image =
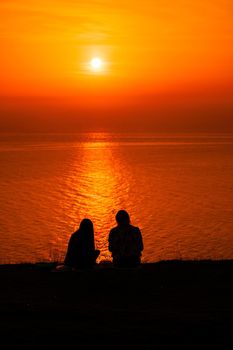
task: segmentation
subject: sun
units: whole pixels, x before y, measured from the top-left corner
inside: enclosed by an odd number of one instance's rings
[[[98,57],[94,57],[90,62],[90,64],[91,70],[96,71],[100,71],[103,65],[103,64],[102,60]]]

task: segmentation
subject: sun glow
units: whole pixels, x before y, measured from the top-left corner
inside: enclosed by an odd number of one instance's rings
[[[102,60],[98,57],[94,57],[90,62],[90,66],[93,71],[100,71],[102,68],[103,64]]]

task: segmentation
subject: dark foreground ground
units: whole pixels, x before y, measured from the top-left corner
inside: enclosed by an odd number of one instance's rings
[[[5,349],[14,347],[50,349],[64,348],[89,349],[130,349],[139,348],[144,349],[203,348],[214,345],[221,349],[230,348],[233,343],[233,261],[169,261],[150,264],[144,264],[138,269],[115,269],[110,265],[100,266],[90,271],[62,272],[53,272],[53,265],[48,264],[22,265],[0,265],[0,313],[0,349]]]

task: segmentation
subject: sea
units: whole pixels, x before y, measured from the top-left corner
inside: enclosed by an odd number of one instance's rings
[[[62,262],[66,253],[69,237],[78,227],[83,217],[93,220],[96,248],[101,250],[98,262],[112,260],[108,249],[108,237],[110,229],[116,225],[115,216],[118,210],[123,209],[128,211],[132,224],[139,227],[142,233],[144,248],[141,261],[148,262],[175,259],[233,259],[233,134],[166,134],[144,133],[101,133],[57,134],[0,134],[0,264],[27,263],[37,263],[57,261]]]

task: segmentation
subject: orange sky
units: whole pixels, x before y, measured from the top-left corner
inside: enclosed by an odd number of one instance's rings
[[[183,123],[191,129],[194,124],[202,124],[205,129],[216,124],[218,129],[221,124],[225,130],[232,124],[233,95],[233,2],[229,0],[146,0],[142,1],[132,0],[104,1],[78,0],[0,0],[0,40],[1,46],[0,65],[0,119],[3,130],[8,130],[10,125],[20,125],[20,116],[24,122],[25,130],[39,128],[47,123],[52,131],[54,120],[59,121],[61,131],[64,126],[64,118],[70,121],[71,129],[87,120],[97,126],[111,125],[111,120],[116,122],[120,115],[130,126],[134,118],[138,128],[146,123],[155,126],[161,124],[177,123],[178,129]],[[99,56],[104,62],[103,70],[97,73],[90,71],[89,61],[95,56]]]

